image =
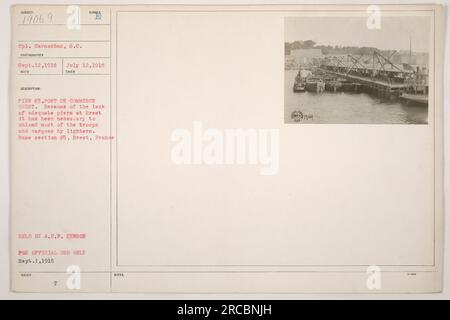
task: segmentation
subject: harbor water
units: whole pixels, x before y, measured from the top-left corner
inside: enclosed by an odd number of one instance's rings
[[[346,124],[427,124],[428,108],[426,104],[421,104],[403,101],[399,99],[389,100],[380,98],[374,95],[363,93],[359,93],[339,92],[335,93],[326,91],[321,93],[301,92],[293,92],[293,87],[297,70],[285,70],[285,123],[323,123]],[[295,121],[292,117],[293,112],[302,112],[302,119]]]

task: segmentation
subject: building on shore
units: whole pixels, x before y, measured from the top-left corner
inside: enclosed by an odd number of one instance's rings
[[[294,49],[296,50],[291,50],[290,54],[285,56],[285,64],[287,68],[298,68],[306,66],[314,66],[320,65],[321,61],[323,57],[322,50],[320,49]]]
[[[428,62],[429,56],[427,53],[415,52],[410,52],[406,50],[400,50],[400,51],[394,54],[392,58],[392,62],[397,64],[401,64],[406,63],[411,65],[420,66],[428,66]]]

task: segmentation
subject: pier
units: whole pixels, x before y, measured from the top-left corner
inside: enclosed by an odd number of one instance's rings
[[[356,57],[350,54],[338,56],[330,56],[324,57],[316,68],[316,73],[332,79],[331,81],[324,80],[331,91],[336,91],[336,86],[337,80],[342,80],[347,87],[347,91],[357,91],[361,90],[369,93],[373,93],[384,98],[395,98],[400,97],[404,93],[420,94],[424,95],[428,94],[428,86],[427,71],[418,67],[415,68],[407,64],[394,64],[389,58],[374,50],[372,57],[362,56]]]
[[[402,93],[406,91],[409,85],[405,84],[392,83],[374,79],[363,77],[356,76],[351,74],[343,73],[331,70],[324,68],[319,68],[319,70],[343,79],[349,80],[352,84],[347,86],[353,86],[355,90],[348,90],[357,92],[359,90],[358,87],[361,86],[364,91],[372,92],[384,97],[399,97]]]

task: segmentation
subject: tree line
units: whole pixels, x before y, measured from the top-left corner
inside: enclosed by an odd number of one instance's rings
[[[393,51],[385,51],[379,50],[374,47],[343,46],[335,45],[336,46],[328,45],[318,45],[312,40],[307,40],[304,41],[285,42],[285,54],[288,55],[290,54],[291,50],[302,49],[321,49],[323,54],[327,55],[328,54],[343,54],[366,55],[372,55],[374,51],[390,54],[389,53]]]

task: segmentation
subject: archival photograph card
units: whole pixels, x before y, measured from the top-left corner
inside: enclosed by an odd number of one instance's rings
[[[12,43],[10,80],[11,134],[11,290],[19,292],[276,293],[410,293],[441,292],[442,283],[443,217],[442,124],[443,9],[438,5],[342,5],[186,6],[136,5],[118,6],[18,5],[11,8]]]

